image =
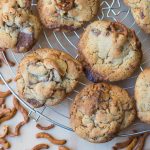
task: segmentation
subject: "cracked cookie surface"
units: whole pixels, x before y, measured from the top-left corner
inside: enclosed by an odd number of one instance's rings
[[[121,130],[125,128],[131,124],[134,120],[136,115],[135,104],[133,99],[129,97],[127,91],[117,86],[108,84],[106,83],[98,83],[96,84],[92,84],[87,86],[76,96],[71,108],[70,116],[71,118],[70,122],[73,129],[79,136],[91,142],[98,143],[106,142],[110,140]]]
[[[82,71],[82,68],[80,63],[69,55],[68,54],[58,50],[45,48],[46,49],[39,49],[23,58],[23,59],[19,65],[18,69],[17,78],[17,87],[19,95],[26,100],[32,105],[35,107],[39,107],[45,104],[50,105],[54,105],[61,102],[75,87],[77,85],[79,76]]]
[[[150,125],[150,93],[149,95],[150,91],[150,68],[146,68],[143,72],[141,72],[137,79],[135,86],[135,95],[137,110],[137,114],[141,121],[146,122],[144,123],[149,123]]]
[[[40,23],[38,18],[32,14],[30,10],[31,0],[1,0],[0,3],[0,48],[1,50],[5,50],[10,48],[16,52],[25,52],[29,50],[30,50],[37,40],[39,36],[41,30]]]
[[[150,33],[150,1],[148,0],[124,0],[125,4],[129,6],[131,9],[132,14],[136,22],[146,33]]]
[[[38,9],[41,20],[42,23],[48,28],[58,30],[74,30],[80,27],[84,24],[84,22],[90,21],[96,14],[98,10],[98,6],[99,0],[39,0],[38,3]]]
[[[131,76],[134,72],[139,66],[142,58],[141,44],[138,39],[134,32],[122,24],[117,22],[101,21],[95,21],[87,27],[85,31],[82,35],[81,37],[78,45],[79,49],[79,59],[83,65],[84,71],[88,79],[94,82],[98,82],[103,80],[110,81],[117,81],[125,79]]]

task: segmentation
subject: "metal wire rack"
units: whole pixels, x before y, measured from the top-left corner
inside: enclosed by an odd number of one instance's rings
[[[36,121],[37,121],[42,117],[46,119],[52,123],[70,131],[72,131],[69,125],[69,107],[72,102],[74,97],[88,82],[87,80],[83,79],[79,82],[79,86],[73,91],[72,96],[67,98],[67,100],[63,102],[59,105],[50,107],[45,105],[41,108],[36,109],[31,106],[17,95],[16,88],[14,83],[7,84],[5,79],[11,78],[15,78],[16,70],[17,66],[22,58],[28,53],[32,52],[31,51],[24,54],[18,54],[14,53],[9,49],[9,57],[15,61],[17,65],[14,67],[10,67],[5,57],[6,64],[0,69],[0,77],[6,85],[7,87],[12,93],[29,111],[29,115]],[[150,37],[141,31],[141,30],[136,24],[130,12],[130,9],[123,4],[122,0],[103,0],[100,4],[101,8],[95,20],[102,19],[108,19],[114,21],[119,21],[123,23],[129,27],[135,30],[138,36],[142,43],[143,47],[144,58],[139,70],[131,77],[121,82],[116,82],[116,84],[129,91],[128,92],[133,95],[134,84],[137,76],[138,76],[139,72],[143,71],[143,68],[149,65],[150,61],[150,56],[148,47],[150,47],[150,43],[148,41]],[[69,33],[61,32],[52,32],[47,29],[43,29],[43,32],[39,41],[35,46],[32,51],[38,48],[49,47],[63,50],[71,55],[76,58],[78,57],[77,52],[77,44],[79,40],[81,33],[84,31],[85,27],[78,30]],[[150,129],[147,125],[138,121],[129,128],[122,132],[117,135],[120,136],[128,136],[132,135],[139,134],[150,131]],[[36,1],[32,1],[32,7],[35,12],[36,10]],[[136,129],[137,131],[135,134],[132,129]],[[1,52],[4,57],[6,56]]]

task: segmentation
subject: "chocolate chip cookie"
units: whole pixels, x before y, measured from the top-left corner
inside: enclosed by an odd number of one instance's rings
[[[131,76],[134,72],[139,66],[142,58],[141,44],[135,34],[135,32],[129,29],[124,25],[118,22],[102,21],[95,21],[87,27],[80,40],[78,45],[79,49],[79,59],[83,65],[84,69],[84,71],[88,79],[94,82],[98,82],[102,80],[113,81],[117,81],[125,79]]]
[[[108,84],[106,83],[96,83],[98,84],[93,84],[89,85],[86,87],[76,96],[74,101],[71,107],[71,125],[74,131],[81,137],[91,142],[98,143],[106,142],[110,140],[121,130],[125,128],[131,124],[134,121],[136,114],[135,104],[133,99],[129,97],[127,91],[117,86]]]
[[[35,107],[39,107],[45,104],[48,105],[54,105],[61,102],[70,92],[74,89],[78,82],[78,79],[82,71],[82,67],[80,63],[69,55],[68,54],[58,50],[45,48],[46,49],[39,49],[32,53],[28,55],[20,62],[16,79],[17,79],[17,87],[19,95],[32,105]]]
[[[25,52],[31,49],[34,44],[37,40],[39,36],[41,29],[39,19],[31,13],[30,8],[31,1],[29,0],[0,0],[0,48],[1,50],[5,50],[10,48],[16,52]]]
[[[39,15],[41,19],[41,22],[48,28],[58,30],[74,30],[80,27],[86,22],[90,20],[96,15],[98,8],[99,2],[98,4],[99,0],[39,0],[38,3],[38,7]]]
[[[124,0],[125,4],[129,6],[131,9],[132,14],[136,22],[146,33],[150,33],[150,14],[149,16],[150,12],[150,1],[148,0]]]
[[[149,123],[150,125],[150,68],[146,68],[143,72],[141,72],[137,79],[135,86],[135,95],[137,110],[138,118],[139,116],[140,120],[146,123]]]

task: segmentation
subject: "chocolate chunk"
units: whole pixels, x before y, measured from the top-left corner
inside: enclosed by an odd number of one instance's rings
[[[144,19],[145,17],[144,13],[141,11],[140,13],[141,19]]]
[[[110,34],[110,32],[108,30],[106,33],[106,36],[109,36]]]
[[[31,104],[33,107],[37,108],[43,106],[43,104],[42,104],[38,101],[34,99],[28,99],[27,102]]]
[[[110,25],[106,30],[108,31],[112,31],[112,29]]]
[[[112,33],[112,29],[110,25],[106,30],[106,36],[109,36],[110,34],[111,31]]]
[[[27,52],[27,50],[28,50],[33,46],[34,42],[34,37],[33,32],[30,33],[20,32],[18,38],[18,40],[15,51],[17,52],[21,52],[24,51],[25,48]]]

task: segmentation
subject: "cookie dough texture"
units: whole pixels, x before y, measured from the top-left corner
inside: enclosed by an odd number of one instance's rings
[[[81,71],[82,73],[82,68],[79,62],[66,53],[54,49],[50,49],[46,48],[44,49],[39,49],[32,53],[26,56],[20,63],[18,68],[17,79],[17,88],[20,96],[23,98],[28,102],[35,107],[39,107],[45,104],[48,105],[54,105],[61,102],[70,92],[74,89],[78,82],[77,79],[79,78]]]
[[[74,131],[81,137],[91,142],[98,143],[106,142],[110,140],[121,130],[125,128],[131,124],[134,120],[136,115],[134,100],[130,98],[126,90],[123,89],[117,86],[112,85],[104,83],[100,83],[96,84],[92,84],[86,87],[76,96],[74,101],[71,107],[71,125]]]
[[[10,48],[12,49],[16,52],[25,52],[31,49],[34,44],[37,40],[39,36],[40,30],[41,30],[40,23],[37,17],[33,15],[30,11],[30,7],[31,1],[29,0],[0,0],[0,46],[1,50],[5,50]]]
[[[131,9],[132,14],[136,22],[146,33],[150,33],[150,1],[148,0],[124,0],[125,4],[129,6]]]
[[[80,27],[84,24],[84,22],[90,21],[96,14],[98,10],[99,3],[99,0],[39,0],[38,3],[38,9],[41,20],[42,23],[48,28],[58,30],[74,30]]]
[[[141,121],[146,122],[144,123],[149,123],[150,125],[150,68],[145,69],[143,72],[141,72],[137,79],[135,87],[135,96],[137,108],[137,114]]]
[[[87,27],[80,40],[78,45],[79,49],[79,59],[83,65],[85,73],[88,79],[94,82],[98,82],[102,80],[111,81],[117,81],[125,79],[131,76],[134,72],[139,66],[142,58],[141,44],[138,39],[134,32],[122,24],[118,22],[100,21],[95,21]]]

